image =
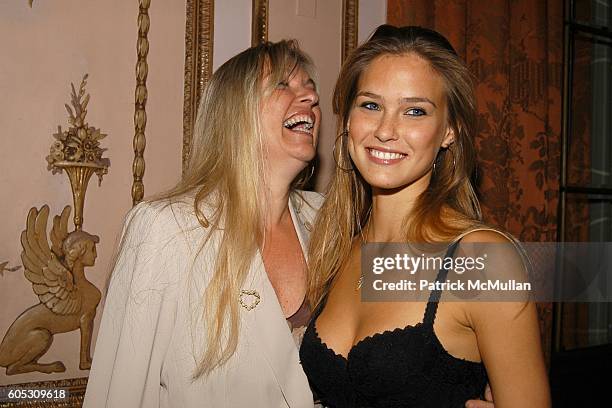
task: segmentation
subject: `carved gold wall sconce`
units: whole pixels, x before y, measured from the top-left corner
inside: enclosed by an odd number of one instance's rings
[[[100,140],[107,136],[98,129],[85,123],[90,94],[85,95],[85,88],[88,75],[86,74],[83,78],[77,93],[73,84],[71,84],[71,103],[74,110],[67,104],[64,104],[69,115],[70,128],[63,131],[60,125],[57,132],[53,136],[56,140],[50,148],[50,153],[47,157],[48,169],[54,174],[65,171],[70,180],[75,208],[74,223],[76,230],[81,230],[83,222],[83,210],[86,190],[91,176],[97,174],[100,185],[103,175],[107,173],[110,165],[110,160],[101,156],[106,149],[100,148]]]

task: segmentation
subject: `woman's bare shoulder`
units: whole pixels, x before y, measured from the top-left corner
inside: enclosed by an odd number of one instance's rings
[[[484,226],[478,226],[461,234],[461,238],[462,242],[477,243],[504,243],[513,244],[517,241],[511,235],[501,230],[492,227]]]

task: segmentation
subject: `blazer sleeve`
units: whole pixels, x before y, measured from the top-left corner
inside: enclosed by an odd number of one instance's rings
[[[111,277],[100,327],[95,348],[94,356],[83,406],[87,408],[110,407],[158,407],[160,403],[161,371],[164,358],[173,330],[176,307],[177,254],[175,254],[176,236],[172,236],[172,221],[163,216],[164,211],[154,208],[154,204],[141,203],[129,212],[123,230],[119,251]]]

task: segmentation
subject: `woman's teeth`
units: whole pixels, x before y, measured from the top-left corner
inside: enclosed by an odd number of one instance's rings
[[[393,152],[385,152],[373,149],[368,149],[371,155],[375,157],[380,159],[387,160],[400,159],[406,156],[406,154],[397,153]]]
[[[306,115],[300,115],[287,119],[284,123],[283,121],[283,126],[288,129],[295,131],[298,131],[307,133],[312,134],[312,129],[314,126],[314,121],[310,116]]]

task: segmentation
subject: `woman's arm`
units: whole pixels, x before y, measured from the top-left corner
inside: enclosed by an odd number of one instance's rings
[[[535,303],[525,301],[501,301],[499,302],[475,302],[467,303],[468,315],[476,334],[479,351],[487,371],[496,408],[515,407],[550,407],[550,391],[542,352],[540,335]],[[494,255],[489,254],[487,261],[488,279],[494,279],[494,275],[513,276],[524,279],[526,275],[521,257],[508,240],[501,235],[490,231],[479,231],[467,237],[466,242],[481,242],[505,244],[490,247]]]
[[[545,366],[542,355],[540,335],[537,320],[535,304],[529,303],[494,302],[496,303],[481,303],[474,305],[476,310],[471,313],[478,341],[479,350],[487,371],[492,390],[493,398],[496,408],[523,406],[534,407],[550,407],[549,389]]]
[[[97,341],[83,407],[159,407],[161,365],[170,339],[174,322],[175,298],[173,294],[175,285],[170,281],[168,272],[169,264],[163,217],[148,204],[141,204],[130,211],[125,224],[119,252],[111,278]]]

